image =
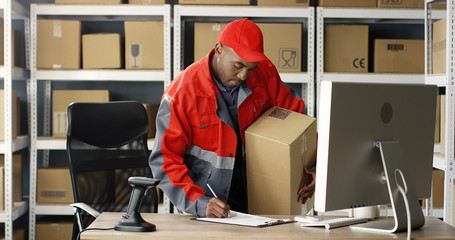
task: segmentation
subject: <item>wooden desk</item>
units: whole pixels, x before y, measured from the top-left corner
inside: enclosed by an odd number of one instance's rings
[[[213,223],[189,220],[194,217],[190,215],[174,214],[142,214],[144,219],[156,225],[158,231],[145,233],[141,232],[123,232],[111,230],[106,231],[94,230],[81,233],[81,240],[114,240],[118,239],[137,240],[164,239],[252,239],[256,240],[259,239],[324,239],[328,238],[348,240],[349,239],[386,239],[391,238],[402,239],[406,239],[406,233],[390,234],[381,234],[356,230],[352,230],[348,227],[338,228],[330,230],[325,230],[325,228],[317,228],[301,227],[299,223],[293,223],[261,228],[257,228]],[[425,226],[421,229],[413,231],[411,235],[412,239],[455,239],[455,228],[433,217],[427,217]],[[88,228],[113,228],[124,213],[102,213]]]

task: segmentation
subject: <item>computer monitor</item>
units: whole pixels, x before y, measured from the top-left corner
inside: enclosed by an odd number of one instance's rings
[[[407,212],[411,212],[412,228],[423,227],[424,218],[418,199],[429,198],[431,194],[431,189],[435,123],[437,87],[429,85],[362,83],[350,83],[323,81],[321,85],[321,92],[318,119],[318,141],[315,196],[315,210],[321,212],[391,203],[395,214],[395,221],[392,225],[376,222],[372,230],[391,232],[405,230],[407,225]],[[406,205],[398,186],[405,190],[411,211],[406,211]]]

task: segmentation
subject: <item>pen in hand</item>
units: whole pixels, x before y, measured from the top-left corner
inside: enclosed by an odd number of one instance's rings
[[[210,191],[215,198],[219,199],[215,192],[214,191],[208,183],[207,182],[207,186]],[[228,211],[227,214],[228,214],[227,217],[231,217],[231,214],[229,208],[231,208],[227,205],[226,204],[227,210]]]

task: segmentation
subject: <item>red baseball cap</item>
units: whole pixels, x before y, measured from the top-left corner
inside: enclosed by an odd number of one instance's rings
[[[263,38],[262,32],[258,26],[253,22],[246,18],[240,20],[236,20],[230,23],[225,27],[221,31],[218,37],[218,42],[233,49],[239,57],[248,62],[256,62],[265,61],[269,59],[264,55]]]

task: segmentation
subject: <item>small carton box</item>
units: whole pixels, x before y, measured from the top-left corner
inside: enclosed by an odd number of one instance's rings
[[[378,0],[378,7],[381,8],[419,8],[423,9],[425,5],[425,0]],[[432,8],[435,9],[443,9],[447,6],[444,4],[432,4]]]
[[[438,21],[433,24],[433,29],[432,52],[432,64],[433,74],[438,74],[445,73],[446,71],[446,28],[447,30],[446,23],[447,23],[446,19],[443,19]]]
[[[22,155],[19,153],[14,153],[12,161],[13,187],[13,201],[22,201],[22,175],[23,177],[22,170]],[[0,211],[5,210],[5,188],[4,190],[5,182],[5,157],[3,153],[0,156]]]
[[[424,62],[425,58],[424,53],[424,40],[415,40],[393,39],[376,39],[374,47],[374,72],[381,73],[424,73]]]
[[[12,94],[11,98],[12,104],[12,116],[11,114],[12,120],[12,139],[16,139],[18,134],[20,134],[20,132],[18,132],[20,123],[20,119],[18,116],[18,104],[15,90],[12,90]],[[4,141],[5,139],[5,130],[4,126],[5,122],[5,108],[4,110],[5,103],[4,101],[5,97],[4,90],[0,90],[0,141]]]
[[[247,174],[248,204],[249,213],[258,214],[297,215],[302,214],[302,204],[297,201],[299,184],[303,176],[303,167],[314,167],[316,156],[316,119],[303,114],[277,107],[273,107],[268,110],[247,129],[245,133],[246,165]]]
[[[325,25],[325,33],[324,40],[325,38],[324,51],[324,72],[368,72],[368,25]]]
[[[325,7],[353,7],[372,8],[376,8],[377,6],[377,0],[319,0],[318,6]]]
[[[263,33],[264,45],[264,53],[275,66],[279,72],[302,72],[302,25],[298,23],[261,23],[257,24]],[[276,37],[281,36],[283,37]]]
[[[51,20],[43,19],[37,21],[37,54],[36,65],[38,69],[80,69],[81,55],[81,21],[65,20]]]
[[[83,69],[114,69],[123,68],[124,64],[124,38],[120,34],[114,33],[99,33],[97,34],[84,34],[82,37],[82,47]]]
[[[126,69],[164,69],[164,26],[162,21],[124,21],[125,37],[125,46],[126,50],[125,57]]]
[[[302,25],[297,23],[293,24],[275,23],[262,23],[257,24],[263,33],[264,45],[264,53],[272,62],[276,67],[279,72],[301,72],[302,66]],[[228,23],[202,22],[196,22],[194,26],[194,61],[198,61],[207,55],[212,48],[215,47],[219,33]],[[278,38],[275,36],[285,36],[287,37]]]
[[[36,234],[35,239],[38,240],[55,240],[72,239],[73,227],[73,221],[67,221],[69,220],[55,222],[55,221],[46,220],[44,221],[41,220],[36,223]]]
[[[309,0],[257,0],[257,5],[260,6],[293,6],[308,7],[310,2]]]
[[[25,228],[18,228],[14,227],[13,232],[13,240],[25,240],[29,238],[27,237],[26,239],[26,234],[27,232]],[[2,228],[0,230],[0,240],[5,240],[5,230],[6,229]]]
[[[102,5],[109,4],[114,5],[118,4],[122,4],[122,0],[55,0],[55,3],[58,4],[94,4],[92,5],[104,4]]]
[[[12,66],[15,67],[23,67],[25,66],[24,57],[24,34],[16,29],[12,29],[11,40],[12,48]],[[0,65],[4,65],[4,22],[3,18],[0,18]]]
[[[178,3],[182,5],[250,5],[250,0],[178,0]]]
[[[62,138],[66,138],[66,134],[68,126],[67,110],[69,105],[74,102],[108,102],[110,99],[110,92],[107,90],[53,90],[52,96],[53,100],[52,108],[53,124],[53,137]]]
[[[433,201],[433,207],[436,208],[443,208],[444,206],[444,171],[437,169],[433,169],[433,174],[432,178],[433,182],[432,181]]]
[[[74,201],[72,185],[71,180],[70,173],[68,168],[39,168],[37,171],[37,203],[73,203]]]
[[[169,0],[129,0],[129,4],[135,4],[150,5],[154,5],[169,4]]]
[[[149,122],[149,127],[148,138],[152,138],[155,137],[156,129],[156,118],[159,107],[159,104],[154,104],[144,103],[143,106],[145,107],[147,114]]]

